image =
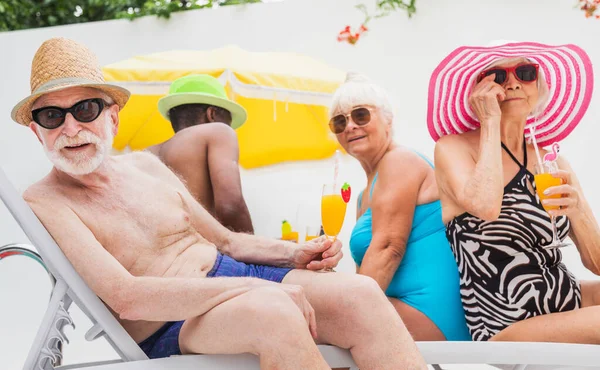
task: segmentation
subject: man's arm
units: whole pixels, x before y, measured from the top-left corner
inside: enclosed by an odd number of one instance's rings
[[[79,274],[92,290],[114,311],[123,319],[132,320],[161,321],[174,321],[183,320],[203,314],[222,303],[259,286],[272,285],[271,282],[250,278],[173,278],[133,276],[109,253],[101,245],[90,230],[73,211],[56,199],[52,199],[52,194],[38,194],[32,195],[27,193],[24,197]]]
[[[238,164],[239,156],[239,151],[236,133],[231,127],[221,123],[211,123],[204,126],[208,133],[208,167],[213,190],[216,218],[225,226],[237,232],[254,233],[250,214],[242,193],[242,188]]]

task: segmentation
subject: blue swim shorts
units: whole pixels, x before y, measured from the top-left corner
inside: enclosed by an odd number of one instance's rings
[[[218,253],[214,266],[206,277],[252,277],[275,282],[281,283],[286,274],[293,269],[261,265],[255,265],[239,262],[228,256]],[[168,322],[148,338],[142,341],[139,345],[146,355],[151,359],[168,357],[174,355],[181,355],[179,344],[179,334],[184,321],[178,321],[176,322]]]

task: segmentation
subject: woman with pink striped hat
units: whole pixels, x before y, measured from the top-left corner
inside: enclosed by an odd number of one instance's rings
[[[569,164],[563,157],[555,158],[559,169],[553,176],[562,180],[540,194],[544,197],[554,195],[559,198],[541,201],[536,192],[535,165],[547,151],[537,152],[536,142],[543,147],[565,138],[580,121],[590,102],[593,88],[593,75],[590,59],[584,51],[575,45],[552,46],[527,42],[487,47],[460,47],[443,60],[433,73],[429,86],[428,119],[429,132],[436,142],[435,163],[446,233],[459,268],[462,300],[470,333],[474,340],[546,341],[600,344],[600,282],[579,282],[563,264],[561,251],[553,243],[553,234],[562,240],[568,236],[575,242],[585,266],[596,274],[600,274],[600,229]]]

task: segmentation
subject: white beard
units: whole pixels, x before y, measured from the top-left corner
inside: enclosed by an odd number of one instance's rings
[[[53,149],[48,149],[45,141],[42,136],[44,150],[47,156],[57,169],[71,175],[86,175],[95,171],[104,161],[111,149],[114,136],[112,130],[111,120],[109,115],[107,114],[104,133],[105,138],[104,140],[87,130],[82,130],[74,137],[60,136],[56,141]],[[61,151],[64,147],[69,146],[81,145],[87,143],[95,145],[96,151],[91,159],[86,153],[75,153],[72,158],[68,158],[62,155]]]

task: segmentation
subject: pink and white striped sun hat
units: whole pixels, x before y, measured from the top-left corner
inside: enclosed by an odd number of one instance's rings
[[[444,135],[461,133],[479,128],[479,123],[469,105],[468,98],[478,75],[484,68],[500,58],[525,57],[540,65],[540,73],[545,77],[549,90],[548,104],[537,117],[529,117],[526,126],[526,137],[530,127],[535,127],[535,134],[538,145],[545,146],[563,139],[577,126],[589,106],[593,90],[593,75],[592,66],[589,56],[579,47],[571,44],[554,46],[530,42],[513,42],[491,47],[459,47],[443,60],[432,74],[429,85],[427,122],[430,134],[435,141]]]

